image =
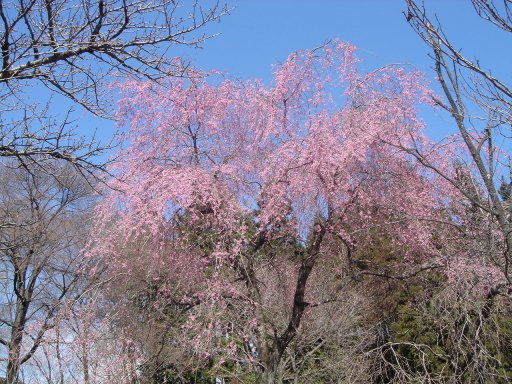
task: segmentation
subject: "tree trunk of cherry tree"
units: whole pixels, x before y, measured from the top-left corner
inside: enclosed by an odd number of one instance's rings
[[[258,377],[258,382],[264,384],[281,384],[283,381],[283,377],[281,363],[281,356],[277,350],[268,350],[262,353],[261,359],[264,366],[259,378]]]
[[[265,370],[263,374],[260,382],[263,384],[281,384],[282,382],[282,378],[276,370]]]

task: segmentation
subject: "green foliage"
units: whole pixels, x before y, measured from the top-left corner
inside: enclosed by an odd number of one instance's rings
[[[413,286],[407,291],[397,293],[397,306],[393,321],[389,324],[389,342],[386,348],[386,357],[393,368],[388,374],[387,382],[392,382],[400,370],[404,370],[408,377],[423,378],[430,378],[428,382],[453,383],[475,383],[479,382],[503,384],[512,381],[512,314],[503,307],[503,302],[495,298],[480,299],[463,295],[464,292],[445,286],[436,290],[432,295],[425,295],[426,287],[418,284]]]
[[[367,232],[365,238],[359,240],[358,248],[354,253],[354,264],[363,275],[369,273],[362,282],[373,302],[374,312],[367,318],[370,323],[379,323],[384,331],[376,345],[380,353],[378,359],[384,358],[384,364],[376,383],[491,383],[502,384],[512,382],[512,315],[508,301],[497,297],[486,297],[469,282],[451,282],[441,270],[431,270],[404,280],[389,279],[384,277],[396,275],[397,267],[405,263],[400,250],[393,246],[384,232],[375,230]],[[372,275],[375,271],[379,272],[379,278]]]

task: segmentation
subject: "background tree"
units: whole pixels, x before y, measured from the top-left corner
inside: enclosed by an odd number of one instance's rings
[[[0,72],[0,107],[2,114],[0,125],[0,157],[14,157],[27,162],[35,162],[43,156],[66,160],[83,169],[88,169],[92,164],[89,160],[87,150],[81,151],[83,143],[69,142],[69,129],[61,130],[59,126],[68,127],[69,123],[64,119],[55,127],[47,120],[56,114],[44,101],[34,100],[30,93],[36,85],[48,89],[48,95],[59,94],[95,114],[102,116],[111,116],[112,99],[107,86],[113,74],[156,80],[169,76],[182,76],[186,70],[186,64],[168,54],[173,45],[199,46],[209,37],[201,31],[204,26],[226,14],[227,8],[216,2],[201,4],[197,1],[185,5],[180,2],[163,0],[149,2],[140,0],[120,1],[115,0],[79,1],[49,0],[17,0],[0,3],[2,62]]]
[[[69,165],[51,160],[52,164],[45,164],[45,171],[34,165],[27,169],[14,162],[3,163],[0,170],[1,176],[0,208],[2,229],[0,233],[0,259],[2,263],[2,293],[0,341],[7,364],[6,369],[7,383],[13,383],[20,379],[21,367],[32,359],[33,355],[45,340],[47,331],[57,326],[60,312],[77,294],[77,290],[83,288],[84,281],[80,277],[84,261],[80,252],[86,233],[86,223],[92,208],[92,191],[88,182]],[[51,174],[46,173],[51,168]]]
[[[479,231],[480,245],[486,249],[474,250],[479,254],[487,253],[484,262],[494,266],[502,276],[490,289],[494,294],[508,293],[510,281],[509,268],[511,257],[510,251],[512,243],[510,207],[506,200],[500,197],[500,179],[510,174],[510,164],[508,132],[510,124],[510,109],[512,93],[506,82],[495,77],[492,72],[481,67],[478,60],[471,60],[464,56],[461,50],[452,43],[438,22],[431,19],[423,6],[414,1],[407,1],[408,9],[408,21],[425,43],[431,48],[434,67],[444,98],[434,96],[433,101],[450,114],[457,129],[458,133],[443,142],[429,147],[418,144],[405,148],[428,168],[432,169],[457,189],[474,208],[482,221]],[[472,0],[472,2],[478,15],[491,24],[510,33],[510,2],[501,2]],[[445,150],[447,144],[452,148],[443,154],[459,164],[450,172],[440,162],[433,159]],[[469,226],[460,227],[471,230]]]

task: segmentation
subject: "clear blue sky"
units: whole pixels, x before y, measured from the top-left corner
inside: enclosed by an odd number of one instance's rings
[[[428,56],[428,50],[406,21],[402,13],[406,7],[403,0],[227,0],[232,8],[231,14],[218,23],[208,26],[204,32],[217,35],[205,43],[202,50],[176,49],[172,52],[184,56],[200,69],[218,69],[240,78],[259,78],[269,82],[272,64],[283,61],[290,52],[299,49],[316,47],[332,37],[353,43],[360,48],[358,56],[363,59],[363,69],[370,70],[391,63],[410,64],[425,72],[429,79],[434,79]],[[496,33],[494,29],[477,17],[469,0],[425,0],[427,8],[433,13],[437,13],[449,37],[462,48],[464,53],[471,58],[478,57],[484,67],[494,67],[494,73],[508,81],[512,72],[512,53],[504,33]],[[429,125],[428,133],[438,138],[450,131],[451,121],[438,113],[424,112],[423,117]],[[113,132],[112,123],[95,119],[87,119],[87,130],[96,125],[103,132],[102,137],[106,137]]]
[[[316,47],[329,38],[336,37],[354,44],[360,48],[360,54],[369,69],[392,63],[411,63],[426,71],[429,67],[428,51],[407,23],[402,13],[406,7],[403,0],[233,0],[229,3],[234,7],[233,12],[220,23],[210,27],[208,31],[220,34],[205,44],[205,49],[187,54],[201,67],[221,69],[241,77],[255,77],[268,78],[271,64],[285,59],[293,50]],[[426,0],[427,8],[437,13],[449,36],[471,57],[478,55],[486,64],[486,56],[493,60],[488,62],[493,65],[496,60],[506,60],[499,65],[511,68],[512,60],[510,49],[498,44],[499,39],[505,45],[506,33],[491,33],[492,29],[476,16],[469,0]]]

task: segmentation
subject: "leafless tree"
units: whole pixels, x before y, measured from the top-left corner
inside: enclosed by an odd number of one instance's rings
[[[3,122],[0,117],[0,161],[15,162],[27,172],[34,170],[34,166],[51,173],[54,161],[67,162],[73,165],[76,171],[84,176],[85,180],[89,180],[91,175],[99,177],[102,173],[107,175],[107,168],[109,161],[104,158],[107,152],[112,146],[112,141],[102,144],[96,140],[94,134],[89,138],[77,135],[73,126],[75,122],[71,120],[71,112],[69,111],[62,121],[49,117],[45,117],[46,112],[39,111],[32,114],[24,113],[23,119]]]
[[[429,155],[436,152],[435,148],[426,149],[420,146],[404,148],[424,165],[440,175],[456,188],[480,218],[479,230],[479,242],[482,253],[487,253],[487,260],[500,269],[503,276],[502,282],[491,287],[492,294],[510,293],[511,276],[510,265],[512,258],[512,225],[511,206],[507,197],[500,193],[499,182],[510,174],[510,133],[512,98],[512,89],[505,81],[496,77],[491,69],[484,68],[478,60],[473,60],[464,55],[462,50],[449,39],[438,19],[429,15],[422,2],[411,0],[407,0],[407,21],[430,49],[435,71],[444,97],[432,97],[435,103],[450,114],[458,131],[456,138],[467,154],[452,160],[457,163],[457,172],[447,172],[437,165]],[[483,19],[506,32],[512,32],[512,5],[511,1],[471,0],[476,12]],[[510,188],[510,182],[504,182],[503,188]]]
[[[46,332],[56,326],[59,312],[78,295],[77,288],[84,288],[82,279],[85,260],[81,257],[80,248],[85,236],[92,203],[92,190],[89,184],[70,164],[53,161],[52,167],[47,164],[44,170],[34,164],[25,169],[15,162],[3,163],[0,169],[1,186],[0,195],[0,259],[2,270],[0,283],[1,291],[0,320],[0,344],[3,350],[2,355],[6,364],[6,377],[9,384],[17,382],[22,366],[31,359],[40,346],[45,342]]]
[[[47,103],[30,97],[27,93],[38,86],[49,89],[48,95],[59,94],[98,116],[111,116],[112,99],[108,95],[107,81],[112,81],[112,74],[157,80],[162,77],[183,75],[187,65],[174,57],[171,48],[176,45],[199,46],[209,37],[201,31],[205,25],[218,20],[227,13],[227,8],[216,1],[208,2],[199,1],[185,2],[170,0],[9,0],[0,2],[0,35],[1,49],[0,82],[0,157],[28,157],[32,163],[35,155],[70,161],[80,168],[90,166],[89,148],[83,143],[70,143],[68,127],[69,122],[55,126],[47,121],[54,113],[48,113]],[[74,158],[69,152],[75,152]]]

